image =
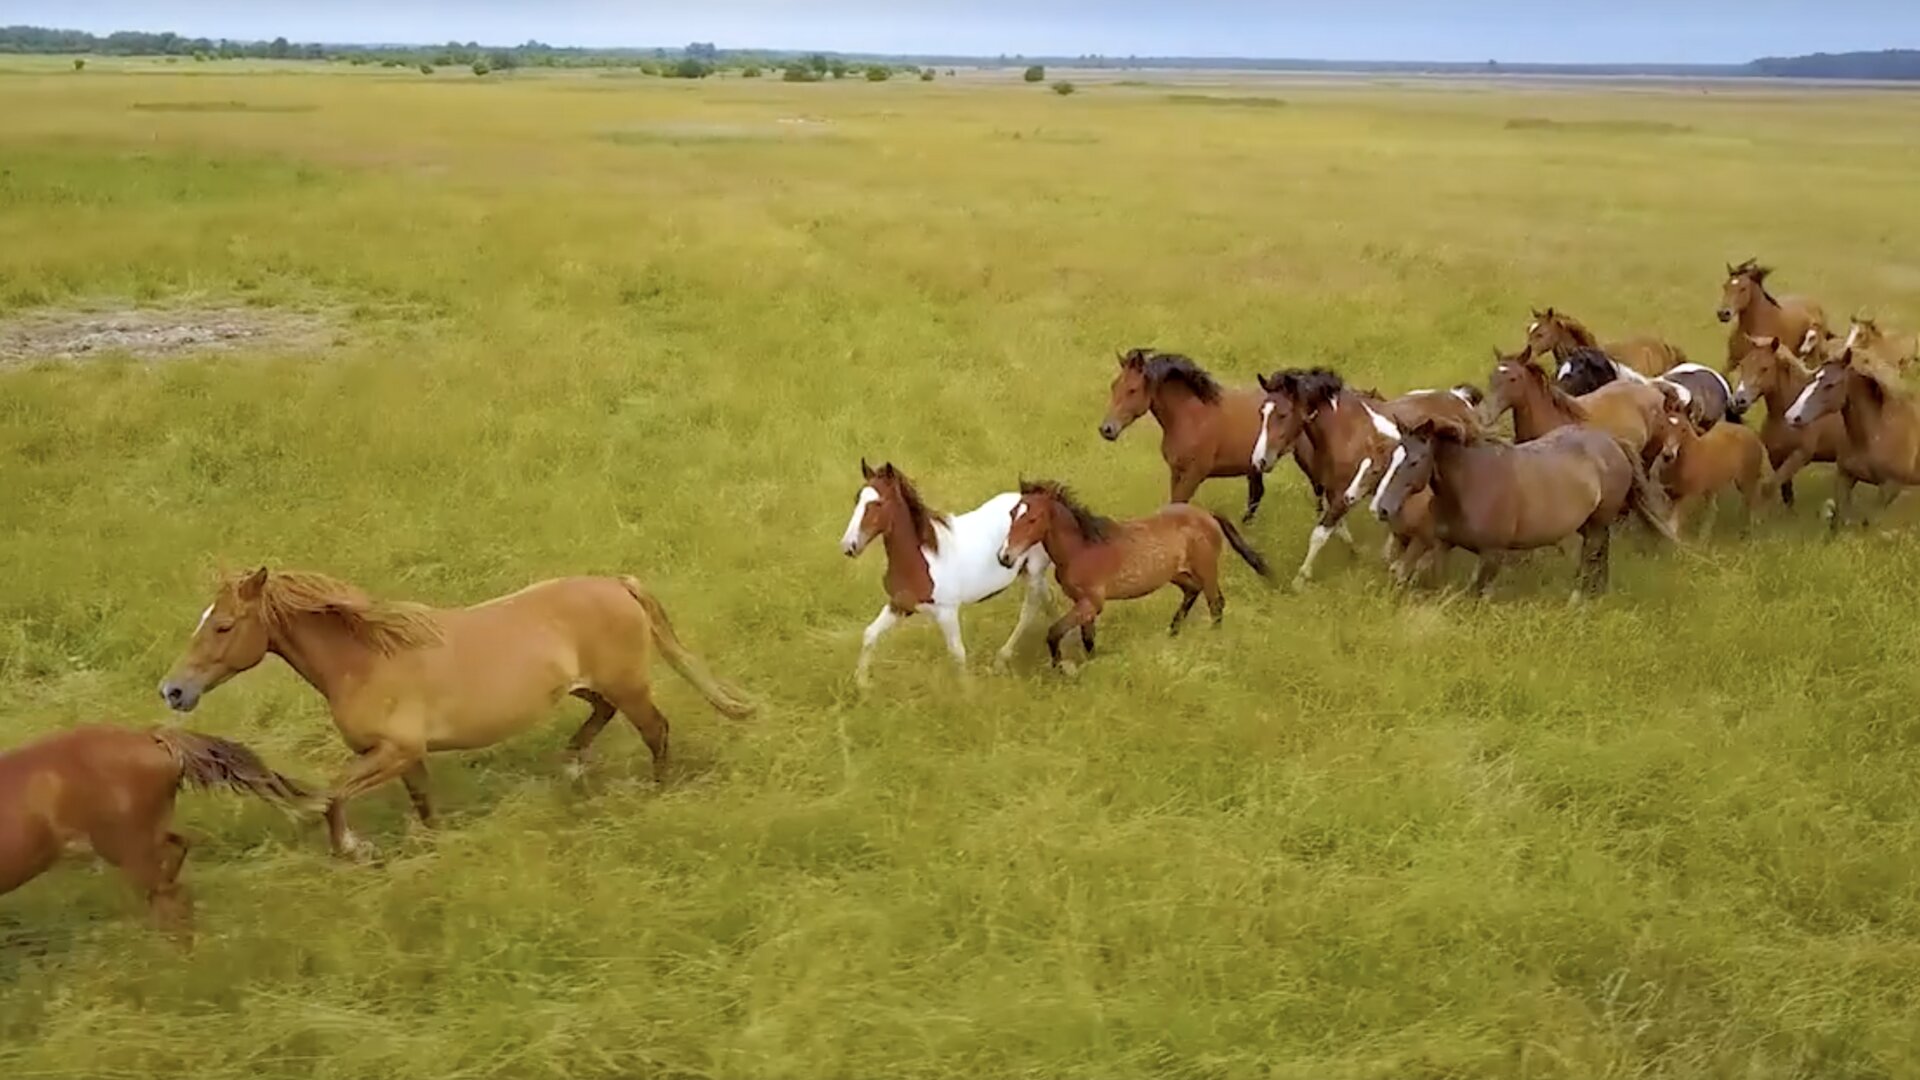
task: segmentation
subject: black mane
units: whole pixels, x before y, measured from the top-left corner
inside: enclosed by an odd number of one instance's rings
[[[1031,481],[1021,480],[1019,492],[1023,495],[1043,494],[1053,499],[1069,512],[1085,539],[1091,542],[1103,541],[1109,537],[1114,526],[1113,521],[1092,511],[1079,502],[1068,487],[1056,481]]]
[[[1310,369],[1285,369],[1262,381],[1262,385],[1272,390],[1277,388],[1310,410],[1329,403],[1346,388],[1343,380],[1338,374],[1323,366]]]
[[[1212,403],[1219,401],[1222,389],[1213,377],[1191,359],[1183,355],[1157,352],[1145,349],[1135,349],[1128,353],[1129,361],[1144,362],[1144,374],[1150,384],[1157,385],[1168,380],[1181,383],[1203,402]]]

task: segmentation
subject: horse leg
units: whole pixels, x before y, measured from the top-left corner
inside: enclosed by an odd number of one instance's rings
[[[1300,589],[1311,581],[1314,565],[1322,549],[1337,527],[1345,530],[1344,516],[1348,507],[1341,496],[1329,493],[1327,507],[1310,535],[1307,553],[1293,581],[1293,588]],[[1346,536],[1351,544],[1350,534]]]
[[[1858,481],[1843,469],[1838,469],[1834,497],[1829,501],[1824,509],[1828,519],[1830,534],[1837,534],[1842,527],[1849,511],[1853,489]]]
[[[1170,502],[1177,504],[1188,503],[1206,478],[1206,468],[1190,465],[1173,466],[1170,482]]]
[[[864,691],[870,684],[869,669],[872,652],[877,641],[899,621],[901,617],[890,605],[885,605],[879,614],[864,631],[861,651],[856,664],[855,675],[856,687]]]
[[[1208,571],[1196,575],[1208,605],[1213,627],[1217,630],[1222,622],[1225,605],[1225,598],[1218,584],[1218,568],[1216,563]]]
[[[1483,598],[1490,598],[1493,592],[1493,583],[1503,565],[1502,553],[1494,551],[1481,552],[1479,566],[1473,582],[1473,588]]]
[[[1047,643],[1052,664],[1056,668],[1062,667],[1061,643],[1068,633],[1091,622],[1098,612],[1091,603],[1083,599],[1076,602],[1068,612],[1050,626],[1047,635]],[[1087,635],[1082,634],[1084,644]]]
[[[1582,595],[1596,596],[1606,592],[1609,583],[1610,569],[1610,543],[1612,532],[1610,525],[1589,523],[1580,533],[1582,543],[1578,576],[1578,587],[1573,595],[1576,600]]]
[[[426,762],[423,758],[416,761],[400,776],[420,825],[430,830],[435,824],[428,786],[429,778]]]
[[[994,666],[995,671],[1005,670],[1011,662],[1017,643],[1025,636],[1036,617],[1044,608],[1047,602],[1048,590],[1045,572],[1028,571],[1028,584],[1017,623],[1006,642],[996,655]]]
[[[1095,621],[1091,618],[1080,626],[1079,630],[1084,652],[1088,661],[1093,658],[1095,651]]]
[[[1242,519],[1243,524],[1252,522],[1264,497],[1265,491],[1264,477],[1256,471],[1247,477],[1247,507]]]
[[[326,815],[333,855],[347,858],[371,845],[356,836],[345,822],[345,805],[349,800],[405,774],[424,757],[424,750],[404,748],[395,743],[383,740],[362,752],[339,774],[331,786]]]
[[[176,882],[187,853],[187,842],[169,830],[167,820],[171,815],[170,805],[162,812],[161,820],[150,824],[123,819],[108,827],[107,831],[90,836],[91,844],[101,857],[117,868],[141,891],[154,921],[166,930],[188,931],[191,906]]]
[[[570,779],[579,780],[585,776],[585,761],[589,748],[616,712],[614,705],[601,695],[591,690],[581,689],[573,692],[573,696],[590,703],[592,710],[589,716],[569,741],[565,761],[564,770]],[[411,794],[412,790],[411,782],[408,787]]]
[[[617,708],[640,735],[650,751],[656,785],[663,782],[669,759],[669,722],[654,702],[649,687],[643,681],[637,688],[610,695]]]
[[[1811,454],[1806,449],[1796,448],[1776,467],[1773,477],[1767,482],[1772,488],[1779,491],[1783,505],[1790,508],[1794,505],[1795,497],[1793,482],[1794,476],[1810,462]]]
[[[1190,573],[1184,572],[1171,580],[1183,593],[1183,600],[1172,619],[1169,628],[1169,636],[1177,636],[1183,623],[1201,594],[1202,590],[1197,579]]]
[[[964,682],[968,677],[966,650],[962,638],[959,608],[955,606],[936,606],[931,609],[931,615],[941,630],[950,653],[957,667],[960,678]]]

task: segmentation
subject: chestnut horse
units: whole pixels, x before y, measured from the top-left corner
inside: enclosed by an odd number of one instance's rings
[[[1874,319],[1856,314],[1852,318],[1843,347],[1873,358],[1882,364],[1905,372],[1913,368],[1920,357],[1920,338],[1908,333],[1891,334],[1883,330]]]
[[[1527,330],[1526,351],[1529,358],[1551,354],[1557,361],[1564,361],[1578,348],[1595,348],[1626,367],[1649,376],[1655,376],[1688,360],[1683,350],[1658,338],[1644,335],[1602,345],[1591,331],[1577,319],[1549,307],[1543,311],[1534,310]]]
[[[1734,406],[1732,389],[1724,375],[1706,366],[1693,363],[1683,363],[1652,379],[1622,364],[1596,349],[1579,349],[1560,362],[1556,380],[1562,390],[1576,398],[1615,381],[1642,382],[1665,388],[1670,387],[1701,430],[1708,430],[1722,420],[1742,421],[1741,412]]]
[[[402,780],[422,825],[432,825],[426,758],[430,752],[483,748],[530,728],[562,697],[570,695],[588,702],[593,710],[569,743],[569,771],[577,773],[591,742],[618,711],[637,728],[652,754],[657,779],[668,762],[668,722],[652,699],[650,665],[656,651],[723,715],[744,719],[754,708],[739,692],[716,678],[677,639],[660,602],[632,577],[584,577],[550,580],[469,608],[445,609],[373,600],[357,588],[317,573],[261,569],[223,581],[196,628],[184,654],[159,688],[163,698],[175,711],[192,712],[204,695],[274,653],[325,698],[342,739],[357,756],[330,785],[326,814],[333,853],[350,856],[363,844],[346,825],[345,803],[393,779]]]
[[[1749,523],[1763,496],[1767,471],[1767,452],[1760,435],[1742,424],[1720,424],[1702,433],[1697,429],[1689,413],[1676,405],[1667,414],[1660,452],[1651,473],[1672,504],[1670,527],[1677,536],[1683,534],[1685,519],[1702,502],[1710,507],[1720,493],[1738,490]],[[1703,535],[1713,520],[1710,513],[1702,530]]]
[[[320,801],[302,785],[269,769],[251,750],[235,742],[174,728],[139,730],[90,725],[53,734],[0,754],[0,894],[14,890],[50,868],[69,846],[85,844],[143,891],[152,917],[164,926],[185,930],[192,906],[177,880],[190,848],[187,840],[171,830],[176,795],[183,783],[202,788],[222,786],[292,811],[317,812]]]
[[[1839,463],[1848,438],[1843,418],[1834,413],[1801,425],[1790,424],[1786,415],[1814,377],[1773,338],[1747,338],[1747,347],[1734,368],[1736,405],[1744,409],[1764,400],[1767,414],[1759,432],[1774,472],[1767,485],[1778,490],[1782,502],[1791,508],[1795,501],[1794,478],[1809,463]],[[1890,481],[1882,483],[1883,505],[1889,505],[1899,494],[1899,485]],[[1861,479],[1854,475],[1848,486]]]
[[[1665,498],[1647,476],[1634,445],[1585,424],[1562,427],[1520,446],[1475,437],[1469,429],[1451,420],[1434,417],[1409,429],[1396,449],[1371,507],[1379,517],[1391,517],[1414,492],[1431,491],[1437,533],[1445,543],[1475,552],[1481,558],[1474,588],[1488,596],[1507,553],[1559,545],[1577,533],[1582,539],[1579,582],[1589,596],[1606,591],[1612,527],[1631,510],[1661,535],[1673,540]]]
[[[1729,372],[1746,353],[1748,339],[1771,337],[1799,349],[1810,335],[1825,337],[1826,315],[1818,302],[1802,297],[1788,296],[1775,299],[1765,286],[1772,270],[1750,259],[1738,266],[1728,266],[1721,301],[1715,315],[1722,324],[1733,324],[1728,338],[1727,365]]]
[[[1057,579],[1073,608],[1050,627],[1046,640],[1054,666],[1061,666],[1060,641],[1077,627],[1088,659],[1094,654],[1094,624],[1108,601],[1139,599],[1172,583],[1185,594],[1168,631],[1176,635],[1198,597],[1204,594],[1216,627],[1221,621],[1226,602],[1217,582],[1221,548],[1229,544],[1260,577],[1269,577],[1269,568],[1226,517],[1183,504],[1172,504],[1145,518],[1115,522],[1089,511],[1057,482],[1023,482],[999,559],[1002,567],[1015,567],[1034,547],[1043,547],[1054,566]]]
[[[1204,480],[1220,477],[1246,477],[1248,493],[1243,523],[1252,520],[1264,496],[1264,478],[1249,460],[1259,427],[1262,396],[1257,388],[1224,388],[1189,358],[1137,347],[1119,356],[1119,372],[1111,385],[1108,413],[1098,429],[1102,438],[1114,442],[1133,421],[1150,412],[1162,428],[1161,453],[1170,471],[1170,502],[1189,503]]]
[[[1920,484],[1920,402],[1896,378],[1878,368],[1869,358],[1857,357],[1853,350],[1845,350],[1821,366],[1785,413],[1789,426],[1806,429],[1835,414],[1843,420],[1845,438],[1839,457],[1840,468],[1830,519],[1831,528],[1839,530],[1849,512],[1852,488],[1858,482],[1907,486]]]
[[[861,462],[864,483],[841,543],[845,555],[857,558],[873,539],[883,537],[888,562],[884,582],[888,601],[865,631],[855,671],[856,686],[866,689],[871,655],[878,639],[900,620],[924,612],[938,624],[963,678],[966,674],[966,652],[961,636],[960,611],[963,606],[991,598],[1024,578],[1026,585],[1018,622],[996,658],[996,669],[1007,665],[1017,644],[1047,602],[1049,562],[1044,552],[1033,552],[1020,568],[1003,568],[996,557],[1004,543],[1017,493],[1001,493],[967,514],[950,516],[927,509],[910,480],[890,462],[876,470]]]
[[[1524,352],[1510,356],[1494,349],[1495,362],[1481,419],[1489,426],[1507,411],[1512,411],[1516,444],[1529,442],[1567,425],[1588,424],[1609,433],[1640,450],[1645,464],[1656,451],[1654,445],[1671,392],[1645,382],[1613,382],[1577,399],[1563,391]]]

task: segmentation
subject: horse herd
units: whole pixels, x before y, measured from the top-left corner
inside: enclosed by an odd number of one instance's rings
[[[1231,520],[1189,504],[1208,478],[1246,479],[1245,524],[1259,511],[1268,472],[1292,456],[1319,508],[1295,582],[1304,586],[1329,538],[1353,542],[1345,516],[1362,504],[1387,527],[1386,563],[1401,584],[1430,575],[1453,548],[1478,555],[1477,587],[1485,593],[1510,555],[1578,541],[1580,596],[1606,589],[1612,530],[1626,516],[1675,541],[1691,508],[1733,490],[1750,510],[1770,491],[1793,506],[1793,476],[1809,462],[1833,462],[1839,477],[1829,515],[1835,529],[1848,517],[1852,487],[1864,481],[1892,496],[1920,479],[1920,402],[1899,381],[1915,350],[1857,317],[1843,337],[1830,332],[1819,304],[1767,291],[1768,270],[1752,261],[1728,267],[1718,317],[1732,326],[1723,368],[1691,363],[1679,348],[1649,337],[1602,344],[1576,320],[1552,309],[1534,312],[1521,350],[1496,355],[1485,389],[1465,384],[1386,397],[1323,368],[1279,370],[1246,387],[1224,387],[1190,358],[1143,348],[1121,353],[1100,435],[1111,442],[1145,414],[1158,421],[1172,498],[1153,515],[1116,522],[1091,511],[1058,481],[1026,482],[962,515],[932,511],[900,468],[868,465],[840,546],[852,558],[879,539],[886,553],[885,604],[864,631],[854,682],[866,689],[876,641],[904,618],[924,613],[939,626],[964,679],[960,609],[1019,584],[1024,595],[1015,629],[996,656],[1001,667],[1048,603],[1050,573],[1071,605],[1045,634],[1053,665],[1064,667],[1063,642],[1076,633],[1090,659],[1103,606],[1175,587],[1183,594],[1168,629],[1176,634],[1201,596],[1216,626],[1224,613],[1219,557],[1229,547],[1262,578],[1271,570]],[[756,706],[680,643],[660,602],[632,577],[584,577],[548,580],[468,608],[446,609],[382,600],[320,573],[260,569],[224,578],[159,692],[170,709],[188,713],[212,690],[275,654],[322,696],[353,759],[322,792],[275,772],[241,744],[178,729],[73,728],[0,754],[0,894],[40,875],[71,847],[89,847],[141,887],[157,920],[184,930],[190,910],[177,880],[189,846],[170,824],[180,786],[228,786],[301,815],[322,814],[336,856],[368,853],[344,817],[348,800],[399,779],[423,827],[434,822],[425,760],[431,752],[483,748],[532,727],[568,695],[591,708],[567,746],[567,772],[578,776],[593,740],[620,713],[648,744],[657,778],[668,765],[668,721],[652,698],[650,666],[656,652],[724,716],[746,718]],[[1756,432],[1744,412],[1764,401],[1767,417]],[[1493,430],[1510,413],[1511,440]]]

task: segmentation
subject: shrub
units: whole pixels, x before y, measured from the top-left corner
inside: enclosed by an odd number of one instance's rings
[[[749,65],[742,70],[741,75],[742,78],[758,78],[762,76],[762,71],[760,67],[756,65]]]
[[[933,69],[923,69],[919,77],[922,82],[933,81],[936,77]]]
[[[426,75],[430,75],[434,74],[435,70],[434,66],[429,63],[421,63],[418,68],[421,74]]]
[[[844,61],[837,58],[830,61],[829,70],[833,78],[838,79],[844,78],[848,72],[848,68]]]
[[[670,77],[688,79],[699,79],[704,78],[711,74],[712,69],[706,62],[690,56],[682,59],[665,73]]]
[[[871,65],[866,70],[866,79],[871,82],[881,82],[888,81],[892,74],[890,69],[884,65]]]
[[[75,58],[72,62],[73,70],[77,72],[84,70],[87,61],[83,58]]]
[[[1073,94],[1076,89],[1075,85],[1069,81],[1060,81],[1054,83],[1052,86],[1053,91],[1058,95],[1065,96]]]
[[[821,78],[820,74],[807,65],[796,63],[786,67],[782,76],[783,82],[806,83],[817,82]]]
[[[1040,65],[1032,65],[1025,70],[1023,78],[1026,83],[1042,83],[1046,77],[1044,66]]]
[[[471,64],[471,69],[476,76],[485,76],[492,70],[485,60],[476,60]]]

